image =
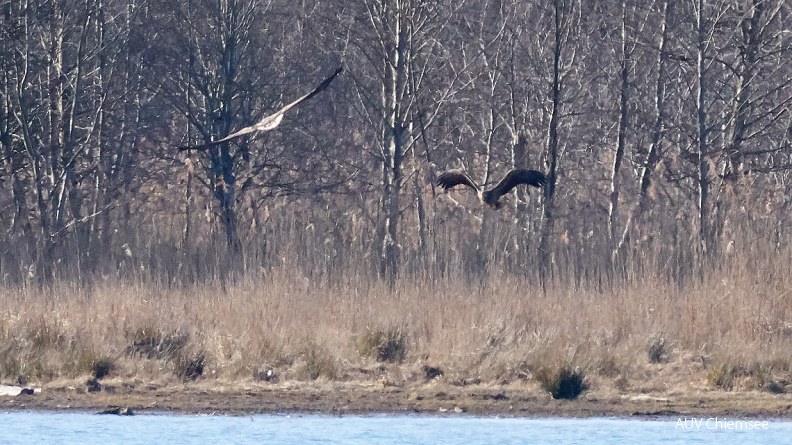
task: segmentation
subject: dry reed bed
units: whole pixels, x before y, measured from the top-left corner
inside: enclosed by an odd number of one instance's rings
[[[6,382],[24,374],[28,380],[43,383],[62,377],[73,378],[90,375],[98,362],[111,363],[111,374],[121,378],[173,381],[195,378],[245,382],[270,369],[279,380],[387,380],[397,385],[426,378],[421,371],[425,365],[442,369],[448,382],[497,382],[534,379],[538,369],[566,365],[584,370],[589,382],[630,392],[662,391],[713,386],[729,389],[783,388],[792,373],[792,280],[779,258],[748,261],[710,272],[682,288],[665,278],[645,278],[603,290],[585,286],[553,284],[545,292],[527,279],[496,273],[477,284],[459,279],[428,282],[405,279],[392,285],[360,276],[347,277],[344,282],[316,282],[300,275],[295,268],[279,268],[263,278],[240,278],[234,284],[170,287],[140,280],[95,282],[91,284],[58,283],[48,287],[25,286],[0,288],[0,372]],[[395,340],[396,355],[371,353],[388,334]]]

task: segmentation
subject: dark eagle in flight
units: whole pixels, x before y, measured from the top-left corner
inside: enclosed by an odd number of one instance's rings
[[[504,178],[492,189],[485,191],[475,183],[469,175],[462,170],[457,169],[453,170],[449,170],[441,174],[437,181],[437,185],[447,190],[460,184],[469,187],[475,191],[479,199],[484,203],[495,209],[499,209],[503,204],[499,202],[500,197],[507,193],[520,184],[525,184],[539,188],[544,186],[547,182],[546,176],[542,173],[538,171],[525,169],[514,169],[508,172]]]
[[[282,120],[284,115],[288,110],[309,99],[326,89],[336,76],[343,71],[343,67],[339,67],[333,74],[326,79],[311,92],[301,97],[253,125],[242,129],[216,141],[196,146],[191,146],[179,147],[179,150],[204,150],[215,146],[230,140],[250,133],[270,131],[276,128]]]

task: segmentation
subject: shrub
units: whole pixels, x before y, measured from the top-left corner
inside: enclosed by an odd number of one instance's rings
[[[333,379],[336,373],[335,362],[330,353],[323,347],[313,342],[309,342],[302,350],[296,367],[298,378],[305,379],[315,380],[320,377],[324,377],[328,379]]]
[[[444,375],[444,371],[442,369],[435,367],[427,366],[429,365],[424,365],[423,370],[425,374],[427,380],[430,380]]]
[[[101,391],[101,385],[100,383],[97,379],[93,378],[95,379],[90,379],[85,382],[87,392],[97,392]]]
[[[150,326],[147,326],[136,331],[132,340],[132,344],[127,348],[127,352],[132,355],[134,354],[151,359],[156,357],[158,353],[158,348],[162,338],[162,336],[159,330]]]
[[[784,385],[778,382],[772,381],[763,385],[762,390],[774,394],[782,394],[786,392]]]
[[[164,335],[160,330],[148,324],[135,332],[131,345],[126,348],[128,354],[150,359],[162,360],[173,365],[173,373],[185,381],[194,380],[203,375],[207,357],[203,351],[191,352],[192,348],[188,347],[190,343],[190,335],[182,330],[176,329]]]
[[[129,354],[137,355],[151,359],[178,359],[187,345],[190,338],[189,334],[180,330],[174,330],[164,336],[159,330],[150,326],[148,326],[138,330],[135,334],[133,340],[132,345],[126,349]]]
[[[394,327],[389,329],[367,330],[360,338],[358,342],[358,351],[361,356],[368,357],[375,356],[376,360],[380,362],[400,363],[404,360],[407,350],[407,334],[399,327]]]
[[[114,370],[115,364],[112,358],[108,357],[103,357],[96,360],[93,364],[93,375],[96,380],[101,379],[105,377]]]
[[[648,353],[648,358],[650,363],[660,363],[667,362],[669,357],[668,352],[668,345],[663,337],[659,337],[654,339],[648,347],[647,351]]]
[[[731,364],[730,359],[722,362],[710,364],[707,368],[707,376],[706,378],[709,385],[717,387],[729,391],[734,387],[734,379],[736,375],[736,370]]]
[[[554,399],[575,399],[584,391],[588,389],[588,385],[584,382],[585,376],[584,371],[578,367],[573,368],[570,364],[558,367],[545,366],[537,369],[533,374],[544,390],[549,391]]]
[[[179,354],[174,360],[174,373],[185,381],[194,380],[202,376],[206,362],[206,355],[202,352],[198,352],[193,354]]]
[[[600,359],[599,363],[597,367],[597,373],[603,376],[612,378],[618,376],[622,372],[622,368],[617,361],[617,357],[611,352],[609,351],[603,353]]]

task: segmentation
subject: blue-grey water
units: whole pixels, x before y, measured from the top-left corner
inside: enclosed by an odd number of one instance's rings
[[[660,420],[605,418],[572,419],[564,418],[501,418],[381,415],[370,416],[274,415],[259,415],[244,417],[222,416],[154,415],[119,416],[78,413],[11,412],[0,414],[0,444],[224,444],[296,444],[319,443],[360,444],[610,444],[616,443],[665,444],[779,444],[792,443],[792,422],[769,419],[764,424],[754,419],[729,425],[727,419],[688,418],[667,418]]]

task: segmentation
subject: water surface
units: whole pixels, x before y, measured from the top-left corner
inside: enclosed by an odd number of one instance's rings
[[[46,443],[51,444],[152,444],[157,443],[180,444],[269,444],[273,443],[406,444],[584,444],[588,445],[621,443],[662,444],[790,443],[792,439],[792,421],[767,419],[766,429],[755,423],[750,424],[760,429],[745,430],[746,423],[728,425],[726,421],[735,419],[718,419],[719,425],[713,419],[699,418],[634,419],[608,418],[571,419],[565,418],[503,418],[377,415],[373,416],[273,415],[259,415],[244,417],[223,416],[161,415],[114,416],[81,413],[11,412],[0,414],[0,444]]]

